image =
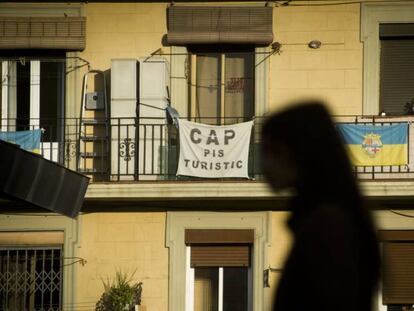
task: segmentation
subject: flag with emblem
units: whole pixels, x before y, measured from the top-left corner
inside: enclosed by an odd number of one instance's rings
[[[348,149],[352,163],[356,166],[375,166],[398,165],[403,165],[408,164],[408,123],[402,123],[390,125],[373,125],[351,124],[340,124],[336,126],[341,134]]]

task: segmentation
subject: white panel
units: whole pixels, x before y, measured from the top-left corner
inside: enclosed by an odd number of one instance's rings
[[[17,84],[16,73],[16,62],[4,61],[2,64],[2,113],[1,117],[8,119],[2,121],[2,131],[15,131],[16,118],[17,110],[16,106],[17,104],[17,98],[16,94],[17,89],[16,82]]]
[[[218,311],[223,311],[223,271],[223,267],[219,267],[219,278],[218,301]]]
[[[42,142],[40,146],[42,154],[42,156],[46,159],[56,162],[58,162],[59,158],[58,157],[59,147],[59,143],[57,142]]]
[[[185,301],[185,311],[193,311],[194,309],[194,285],[195,273],[194,268],[191,268],[191,247],[187,246],[186,249],[186,287],[185,294],[186,292]]]
[[[168,104],[168,91],[170,78],[169,73],[169,65],[166,59],[162,57],[152,57],[148,59],[140,59],[140,87],[139,92],[140,96],[139,100],[140,104],[139,109],[140,124],[139,129],[139,167],[140,174],[147,175],[144,179],[152,179],[159,178],[161,173],[165,171],[166,166],[168,162],[166,158],[165,149],[167,136],[166,127],[166,113],[165,109]]]
[[[165,112],[159,109],[164,109],[168,103],[168,93],[167,88],[169,88],[169,68],[167,60],[161,57],[153,57],[147,60],[140,60],[140,102],[148,106],[140,106],[140,118],[151,117],[165,118]]]
[[[8,62],[4,60],[1,64],[2,71],[1,80],[2,84],[1,109],[1,116],[2,122],[1,121],[2,128],[1,126],[1,131],[7,131],[8,119],[7,121],[8,115]]]
[[[124,152],[133,150],[129,147],[135,146],[135,123],[137,100],[137,59],[113,59],[111,62],[111,105],[110,109],[111,115],[111,166],[112,174],[130,175],[129,177],[125,176],[119,178],[124,180],[133,179],[133,175],[136,173],[135,160],[135,155],[130,158]],[[113,119],[115,118],[123,118],[121,119]],[[126,153],[131,154],[131,152]]]
[[[137,94],[137,60],[133,59],[112,59],[111,64],[111,117],[135,117],[136,112]]]
[[[30,117],[30,121],[31,129],[38,129],[40,124],[40,119],[39,121],[40,115],[40,61],[31,61],[30,64]]]

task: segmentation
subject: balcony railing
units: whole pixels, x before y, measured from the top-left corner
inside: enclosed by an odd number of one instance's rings
[[[40,152],[45,158],[59,163],[67,167],[92,177],[95,182],[106,181],[181,180],[197,179],[183,176],[176,176],[179,152],[178,129],[164,119],[158,118],[113,118],[109,120],[99,119],[87,119],[68,118],[59,120],[33,119],[27,120],[1,119],[0,131],[11,131],[32,130],[41,128],[43,132],[41,139]],[[357,178],[365,180],[408,179],[414,179],[414,169],[410,170],[409,164],[399,166],[363,166],[354,168]],[[255,118],[251,139],[249,154],[249,175],[252,180],[262,180],[262,176],[260,156],[260,131],[263,118]],[[355,123],[384,125],[402,122],[409,122],[411,128],[411,117],[389,118],[375,118],[349,116],[336,118],[337,123]],[[226,124],[246,121],[241,118],[232,118],[226,119],[203,119],[203,123],[218,124]],[[409,163],[414,163],[414,147],[412,143],[414,136],[410,134],[408,139]]]

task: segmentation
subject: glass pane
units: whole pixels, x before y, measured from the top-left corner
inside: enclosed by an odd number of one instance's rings
[[[218,274],[219,268],[195,268],[194,291],[194,311],[218,311]]]
[[[11,87],[15,87],[17,89],[16,93],[17,99],[17,130],[29,130],[30,112],[30,83],[31,77],[30,62],[21,63],[17,61],[16,66],[16,85]]]
[[[225,67],[225,115],[226,119],[224,123],[229,124],[236,123],[251,119],[254,113],[253,109],[254,65],[253,53],[231,53],[226,54]]]
[[[196,73],[196,110],[193,114],[199,122],[209,124],[218,124],[217,119],[220,115],[220,101],[221,67],[220,63],[221,54],[209,54],[207,55],[197,55]]]
[[[225,267],[223,274],[223,311],[248,311],[248,267]]]
[[[41,62],[40,65],[40,127],[46,130],[43,136],[43,141],[58,141],[59,128],[58,125],[58,120],[60,116],[60,112],[63,105],[63,91],[62,86],[64,71],[63,72],[64,63],[60,62]]]

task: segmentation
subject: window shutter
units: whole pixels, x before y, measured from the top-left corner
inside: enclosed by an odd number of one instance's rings
[[[185,229],[185,242],[187,245],[194,244],[252,244],[254,241],[254,230],[246,229]]]
[[[60,49],[72,51],[80,51],[85,49],[86,41],[86,17],[0,17],[0,49]]]
[[[245,44],[268,45],[273,41],[272,22],[273,7],[217,7],[171,6],[168,10],[168,31],[167,40],[172,45],[211,44]]]
[[[383,243],[382,247],[383,253],[384,268],[383,275],[383,304],[414,304],[414,231],[381,231],[379,235]]]
[[[191,245],[191,267],[246,267],[250,266],[250,245],[207,245],[203,246]]]
[[[406,114],[405,104],[411,101],[414,97],[414,24],[388,24],[380,26],[381,49],[380,70],[380,103],[381,109],[390,115],[401,115]]]
[[[246,267],[250,266],[250,250],[254,240],[254,230],[232,229],[185,229],[185,243],[191,246],[191,267]]]

